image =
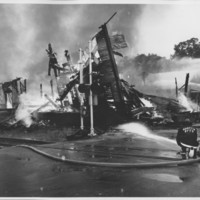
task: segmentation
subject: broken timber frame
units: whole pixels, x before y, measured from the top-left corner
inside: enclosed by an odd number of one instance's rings
[[[112,48],[108,32],[106,24],[116,15],[116,11],[111,18],[105,23],[98,28],[100,28],[102,29],[105,39],[105,41],[107,48],[111,64],[112,70],[113,71],[116,83],[116,91],[118,95],[119,99],[119,102],[114,102],[116,103],[116,107],[118,108],[120,112],[124,112],[125,105],[123,97],[121,88],[122,88],[119,76],[119,74],[115,60],[114,55],[112,51]]]

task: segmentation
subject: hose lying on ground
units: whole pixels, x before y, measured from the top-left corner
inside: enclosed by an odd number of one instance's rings
[[[177,158],[166,157],[160,156],[151,156],[136,154],[129,154],[119,153],[117,152],[113,153],[109,152],[109,155],[112,156],[124,156],[144,158],[150,158],[162,160],[168,160],[168,161],[170,160],[177,161]],[[59,150],[65,150],[78,152],[91,153],[91,150],[76,149],[66,148],[61,148],[63,149],[56,147],[58,148],[54,147],[49,147],[45,145],[46,146],[42,146],[42,148],[47,148]],[[106,154],[108,153],[103,150],[99,150],[95,151],[95,153],[100,154],[101,154],[101,155],[106,153]],[[34,147],[36,147],[39,145],[34,145]],[[1,142],[0,144],[1,146]],[[96,146],[97,148],[97,145]]]
[[[27,148],[39,154],[51,159],[62,162],[73,164],[85,165],[92,166],[108,167],[119,168],[144,168],[157,167],[176,166],[182,165],[186,165],[194,163],[200,162],[200,158],[187,160],[172,161],[168,162],[150,163],[116,163],[100,162],[84,161],[68,159],[64,157],[59,157],[51,155],[32,146],[26,145],[19,145],[15,147],[18,147]]]

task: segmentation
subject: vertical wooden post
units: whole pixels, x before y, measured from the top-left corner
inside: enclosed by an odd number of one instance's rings
[[[175,77],[175,86],[176,98],[178,98],[178,92],[177,79]]]
[[[24,92],[27,93],[27,81],[28,80],[24,79]]]
[[[184,93],[186,97],[188,93],[188,89],[189,77],[189,73],[187,73],[186,76],[185,84],[185,88]]]
[[[40,93],[41,99],[43,97],[43,93],[42,84],[40,84]]]
[[[89,95],[90,102],[89,100],[90,106],[90,133],[87,135],[91,136],[95,136],[96,135],[94,131],[94,123],[93,108],[93,94],[91,90],[90,91],[90,97]],[[89,83],[91,87],[92,84],[92,67],[91,52],[91,39],[89,42]]]
[[[199,93],[196,93],[195,100],[195,102],[197,106],[196,110],[197,109],[198,112],[199,110],[199,105],[198,101],[199,97]]]
[[[54,98],[54,94],[53,85],[53,80],[51,78],[50,82],[51,92],[52,98]]]
[[[84,94],[80,93],[80,112],[81,110],[80,115],[80,129],[82,130],[84,129],[84,125],[83,110],[83,106],[84,102],[83,95]],[[82,55],[82,50],[80,47],[79,52],[79,63],[80,79],[80,84],[83,84],[83,70]]]

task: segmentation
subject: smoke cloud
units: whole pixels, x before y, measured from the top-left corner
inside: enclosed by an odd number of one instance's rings
[[[178,86],[179,88],[184,85],[185,81],[186,73],[190,73],[190,83],[200,83],[200,74],[199,69],[200,63],[200,59],[192,59],[170,60],[170,55],[174,54],[174,45],[179,43],[179,42],[187,40],[193,37],[200,38],[200,28],[198,24],[198,19],[200,16],[200,5],[196,4],[186,4],[158,5],[152,4],[154,5],[144,5],[141,10],[141,13],[137,16],[137,20],[132,25],[132,30],[131,32],[132,38],[129,42],[131,46],[127,55],[129,55],[122,60],[118,61],[119,66],[119,70],[123,78],[133,85],[142,92],[149,94],[167,97],[175,98],[175,78],[177,78]],[[144,58],[146,56],[145,62],[138,62],[138,56],[142,54]]]
[[[68,49],[72,56],[74,64],[78,61],[78,51],[80,47],[84,49],[88,46],[88,40],[99,30],[98,27],[108,20],[114,12],[118,12],[116,16],[109,22],[108,27],[109,32],[119,31],[124,34],[130,47],[122,51],[127,57],[118,61],[119,67],[125,79],[143,91],[149,91],[153,88],[159,95],[164,85],[168,86],[169,92],[165,91],[163,95],[167,96],[172,93],[171,90],[174,89],[174,78],[177,76],[179,86],[184,83],[185,73],[191,71],[190,67],[195,68],[199,65],[199,60],[195,60],[169,61],[163,57],[169,58],[173,51],[174,45],[182,41],[195,37],[200,38],[200,28],[198,23],[200,7],[198,4],[192,5],[166,5],[158,5],[154,4],[150,5],[141,5],[137,4],[127,5],[122,4],[118,5],[111,4],[103,5],[99,4],[95,5],[84,4],[80,5],[67,4],[63,5],[49,4],[0,4],[0,14],[1,20],[0,27],[1,35],[0,40],[1,46],[0,50],[1,62],[0,82],[8,81],[17,77],[28,78],[27,82],[28,92],[34,93],[35,97],[40,96],[39,87],[39,83],[43,84],[44,93],[50,94],[50,77],[47,76],[48,62],[48,58],[45,50],[47,47],[48,43],[52,43],[53,49],[58,55],[58,59],[59,63],[65,62],[64,54],[64,50]],[[147,54],[151,53],[162,57],[161,58],[155,61],[138,67],[133,58],[139,54]],[[166,72],[177,71],[177,75],[156,75],[151,73]],[[198,81],[197,72],[193,75],[191,74],[190,78]],[[178,78],[178,71],[182,70],[183,75]],[[166,76],[166,84],[163,77]],[[56,90],[54,81],[54,89]]]
[[[1,44],[0,53],[3,66],[1,68],[2,71],[0,76],[1,80],[5,81],[9,78],[14,78],[28,75],[25,70],[27,66],[32,64],[34,61],[33,57],[34,49],[34,42],[37,30],[34,28],[34,24],[28,11],[29,6],[27,4],[26,7],[19,5],[14,5],[10,6],[6,5],[2,5],[0,9],[1,9],[1,14],[2,22],[0,26],[1,33],[3,32],[2,36],[0,40]]]
[[[99,30],[98,27],[106,21],[114,12],[118,11],[118,14],[108,25],[109,30],[124,30],[128,33],[133,28],[128,24],[132,21],[136,20],[136,16],[140,14],[142,6],[136,5],[131,6],[127,5],[89,5],[85,4],[81,5],[66,4],[62,5],[50,4],[0,4],[0,13],[1,21],[0,28],[1,36],[0,40],[1,44],[0,52],[1,60],[0,70],[1,68],[0,81],[2,82],[11,80],[17,77],[27,78],[27,90],[37,96],[40,96],[39,86],[42,82],[44,93],[50,94],[50,87],[49,82],[51,78],[47,76],[48,62],[48,58],[45,50],[47,47],[48,43],[52,43],[54,51],[57,52],[59,63],[65,62],[64,54],[64,50],[68,49],[72,56],[74,64],[78,61],[78,51],[80,47],[84,49],[88,46],[89,39]],[[130,39],[129,35],[126,39]]]
[[[186,74],[189,73],[189,84],[190,84],[189,88],[191,87],[199,89],[200,79],[200,73],[199,69],[200,63],[200,59],[190,59],[186,58],[179,60],[171,60],[164,58],[156,56],[157,60],[153,58],[155,57],[142,55],[146,62],[138,63],[138,57],[132,58],[128,58],[124,59],[119,62],[119,70],[121,75],[123,79],[127,80],[130,84],[135,85],[136,89],[146,94],[148,94],[166,97],[172,98],[176,98],[176,94],[175,87],[176,89],[175,81],[176,77],[178,89],[180,88],[185,84]]]

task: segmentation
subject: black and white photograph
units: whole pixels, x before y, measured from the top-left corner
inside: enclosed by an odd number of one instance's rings
[[[0,0],[0,126],[0,199],[34,199],[103,198],[153,198],[200,197],[200,10],[200,1],[196,0],[148,0],[136,1],[126,0],[112,1],[54,0],[6,1]]]

